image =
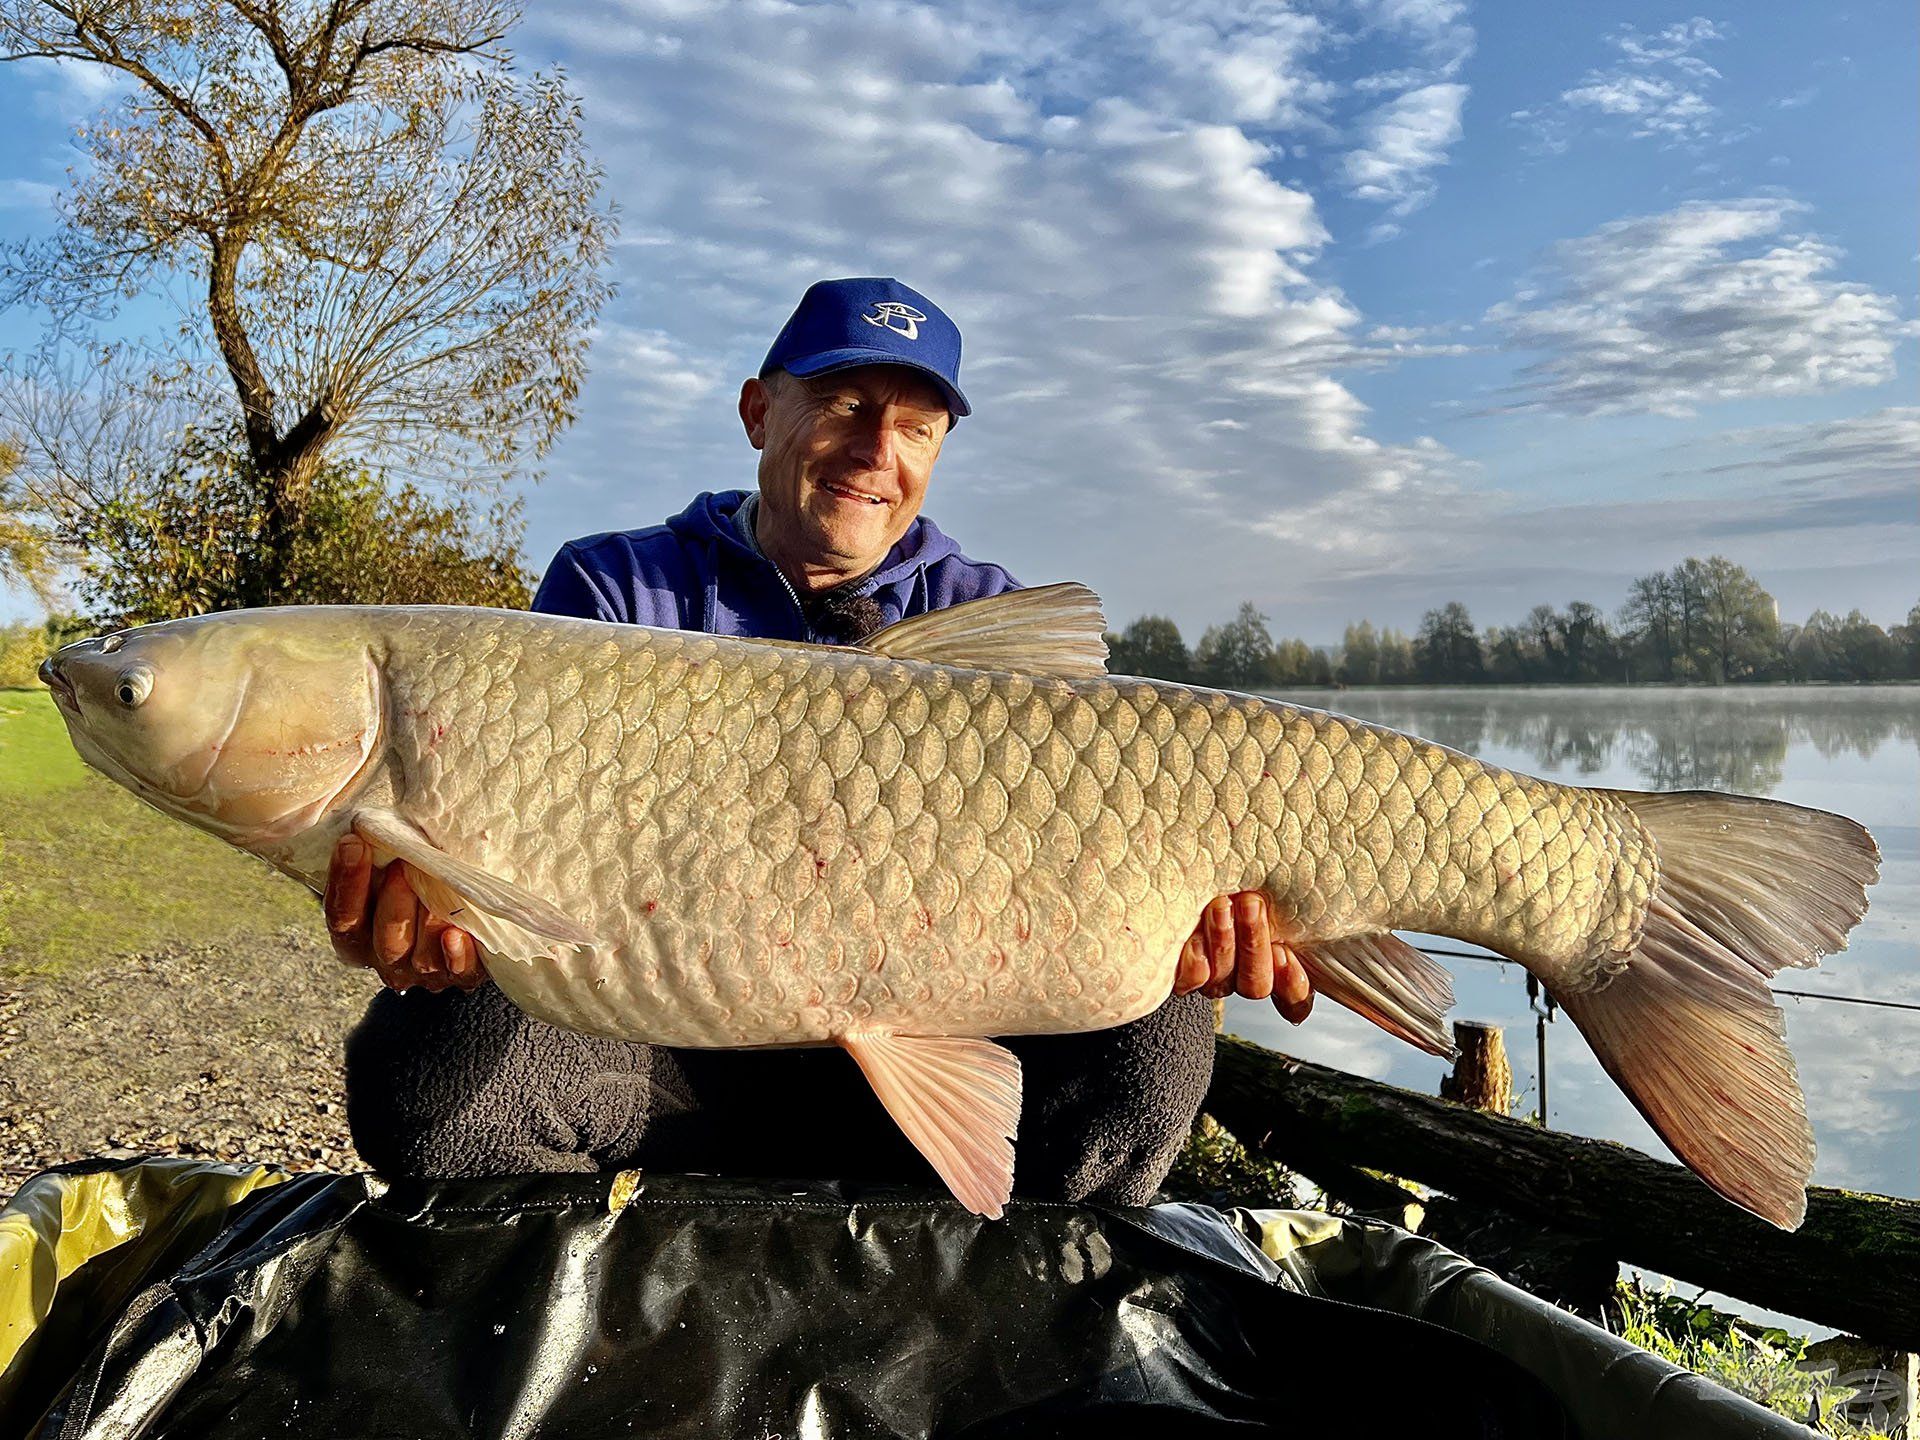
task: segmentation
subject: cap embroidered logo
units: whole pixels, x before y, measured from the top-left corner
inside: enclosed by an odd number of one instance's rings
[[[873,314],[863,314],[860,318],[877,327],[886,328],[910,340],[915,340],[919,337],[918,324],[927,320],[927,315],[910,305],[897,302],[873,302]]]

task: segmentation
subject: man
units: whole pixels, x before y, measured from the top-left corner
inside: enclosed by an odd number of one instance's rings
[[[575,1034],[531,1020],[488,986],[470,935],[426,913],[397,865],[375,877],[364,847],[349,836],[335,854],[324,907],[341,957],[376,968],[387,985],[348,1042],[348,1118],[362,1156],[382,1171],[432,1176],[641,1166],[782,1175],[933,1179],[847,1057],[832,1050],[753,1052],[673,1051]],[[587,537],[562,547],[533,601],[535,611],[762,638],[847,644],[902,617],[1017,588],[1006,570],[970,560],[919,511],[949,428],[971,410],[958,385],[960,334],[938,307],[897,280],[862,278],[813,285],[737,402],[748,440],[760,452],[757,493],[704,494],[663,526]],[[1010,1039],[1026,1074],[1014,1192],[1044,1198],[1144,1204],[1164,1177],[1195,1117],[1211,1073],[1211,996],[1269,997],[1296,1024],[1312,1005],[1306,973],[1271,937],[1265,897],[1251,892],[1211,901],[1179,959],[1175,997],[1151,1016],[1106,1032]]]

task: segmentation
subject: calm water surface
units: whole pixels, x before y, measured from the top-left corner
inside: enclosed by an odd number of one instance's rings
[[[1868,826],[1885,857],[1868,913],[1846,949],[1813,969],[1782,971],[1777,988],[1920,1003],[1920,686],[1855,688],[1798,687],[1738,689],[1390,689],[1302,695],[1301,702],[1405,730],[1514,769],[1575,784],[1633,789],[1725,788],[1840,812]],[[1789,1041],[1799,1066],[1818,1146],[1815,1182],[1920,1197],[1920,1012],[1783,996]],[[1321,1003],[1303,1027],[1291,1028],[1270,1009],[1237,1000],[1227,1010],[1230,1030],[1304,1058],[1433,1094],[1446,1067],[1334,1005]],[[1600,1068],[1574,1027],[1562,1015],[1548,1027],[1548,1121],[1554,1129],[1619,1140],[1666,1159],[1672,1156]],[[1518,1091],[1530,1113],[1538,1101],[1535,1026],[1518,966],[1448,958],[1457,998],[1454,1016],[1503,1024]]]

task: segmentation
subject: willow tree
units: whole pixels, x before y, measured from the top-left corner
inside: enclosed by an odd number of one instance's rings
[[[518,75],[504,46],[518,7],[486,0],[0,0],[0,59],[49,59],[115,73],[120,99],[78,135],[88,160],[61,196],[52,234],[11,248],[0,271],[5,299],[44,304],[60,338],[145,292],[182,298],[178,329],[152,340],[138,399],[186,419],[165,434],[235,432],[258,497],[257,550],[243,603],[284,599],[288,564],[308,510],[312,483],[336,453],[443,483],[493,485],[543,453],[575,412],[591,325],[609,291],[602,277],[613,218],[597,201],[601,176],[582,143],[580,107],[557,72]],[[110,501],[123,467],[91,465],[86,444],[29,448],[27,484],[54,512]],[[59,434],[60,426],[34,423],[54,388],[38,380],[12,387],[14,429]],[[145,471],[164,470],[167,456],[145,456]]]

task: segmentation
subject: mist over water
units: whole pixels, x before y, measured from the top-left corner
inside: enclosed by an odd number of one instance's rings
[[[1882,875],[1847,951],[1824,958],[1817,968],[1781,972],[1775,988],[1920,1003],[1920,686],[1555,689],[1551,688],[1363,689],[1289,697],[1431,739],[1503,766],[1572,784],[1641,790],[1716,789],[1763,795],[1846,814],[1869,827],[1883,851]],[[1816,1183],[1920,1197],[1920,1012],[1781,997],[1818,1147]],[[1303,1027],[1291,1028],[1269,1008],[1237,1000],[1228,1009],[1228,1029],[1295,1055],[1433,1094],[1446,1067],[1334,1005],[1321,1003]],[[1668,1160],[1672,1155],[1603,1072],[1570,1022],[1561,1016],[1548,1026],[1549,1125],[1558,1130],[1619,1140]],[[1502,1024],[1525,1112],[1532,1114],[1538,1097],[1535,1028],[1519,966],[1443,958],[1455,979],[1455,1017]]]

